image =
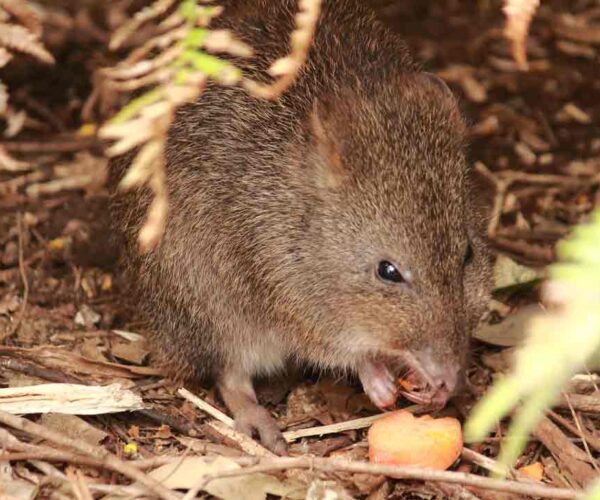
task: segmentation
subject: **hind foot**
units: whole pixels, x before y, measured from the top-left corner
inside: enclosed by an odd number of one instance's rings
[[[265,447],[274,453],[281,455],[287,455],[287,445],[275,420],[263,406],[259,406],[250,376],[230,371],[223,373],[218,382],[218,388],[223,401],[232,413],[235,421],[236,429],[250,436],[258,436]]]

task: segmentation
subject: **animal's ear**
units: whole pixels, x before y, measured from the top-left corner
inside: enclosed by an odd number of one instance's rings
[[[326,189],[334,189],[342,185],[348,177],[348,172],[344,166],[342,154],[342,144],[337,130],[337,124],[333,118],[332,107],[334,103],[325,101],[315,101],[311,111],[309,124],[311,139],[316,153],[314,163],[317,186]]]

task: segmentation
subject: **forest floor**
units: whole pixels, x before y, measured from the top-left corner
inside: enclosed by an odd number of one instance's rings
[[[117,383],[144,399],[145,409],[121,413],[67,415],[59,413],[34,414],[8,421],[0,414],[0,441],[10,462],[0,461],[0,481],[6,498],[113,498],[143,496],[144,478],[168,478],[165,484],[183,489],[195,486],[198,455],[220,456],[224,463],[208,471],[216,474],[249,463],[249,455],[266,453],[259,444],[231,432],[219,413],[210,416],[180,394],[177,386],[162,378],[145,343],[143,323],[130,303],[118,266],[107,214],[107,196],[100,183],[84,192],[69,188],[64,179],[86,179],[101,172],[105,164],[99,145],[80,128],[97,116],[84,106],[91,89],[91,70],[115,62],[103,49],[107,35],[92,8],[77,17],[56,7],[47,42],[58,56],[55,67],[15,67],[6,82],[13,91],[14,106],[27,111],[26,127],[17,137],[0,143],[12,156],[35,167],[25,174],[0,173],[0,388],[15,388],[47,383],[101,386]],[[505,256],[497,268],[497,289],[485,323],[475,336],[466,392],[440,413],[463,419],[499,373],[506,371],[523,335],[522,321],[536,308],[544,267],[555,259],[555,243],[600,204],[600,9],[595,1],[544,1],[533,23],[528,50],[530,71],[517,72],[503,35],[499,2],[409,1],[376,1],[385,19],[404,36],[425,69],[439,73],[459,95],[471,126],[470,155],[494,210],[489,233],[494,247]],[[587,485],[600,468],[600,397],[596,376],[583,374],[569,386],[567,393],[536,430],[515,467],[536,464],[540,480],[558,495]],[[205,491],[226,498],[265,498],[266,493],[304,499],[309,484],[312,498],[324,498],[327,488],[359,498],[524,498],[524,493],[492,491],[466,482],[397,480],[364,471],[321,470],[316,461],[312,470],[295,474],[276,471],[214,481]],[[292,381],[267,381],[258,394],[284,431],[295,431],[350,421],[376,414],[356,382],[311,375]],[[291,456],[367,460],[366,428],[360,420],[345,430],[299,438],[289,434]],[[493,436],[465,451],[452,470],[486,476],[506,428],[504,421]],[[227,412],[211,388],[190,387],[208,405]],[[76,405],[80,396],[99,406],[109,403],[106,395],[95,401],[92,393],[76,396],[69,387],[60,397]],[[31,395],[20,400],[22,405],[42,403]],[[96,456],[98,447],[113,454],[113,458]],[[169,493],[155,488],[155,494],[167,498]]]

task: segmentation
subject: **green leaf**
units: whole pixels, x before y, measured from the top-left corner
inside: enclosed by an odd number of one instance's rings
[[[183,0],[180,5],[179,10],[180,14],[188,21],[192,23],[195,22],[197,15],[197,4],[196,0]]]
[[[201,72],[211,78],[225,83],[230,84],[237,82],[241,78],[242,74],[240,70],[230,63],[219,58],[199,51],[188,49],[181,55],[181,60],[191,65],[193,69]]]
[[[579,226],[565,242],[561,243],[559,254],[561,262],[550,266],[550,282],[545,289],[561,305],[533,316],[526,326],[526,340],[523,346],[515,352],[515,363],[511,373],[498,380],[482,400],[477,404],[465,426],[465,440],[478,441],[494,428],[498,421],[513,411],[519,404],[500,455],[500,461],[505,465],[511,465],[522,450],[530,433],[546,409],[574,374],[591,363],[600,362],[600,210],[591,216],[590,223]],[[595,495],[600,495],[600,484],[597,488]]]
[[[123,123],[135,116],[139,111],[145,107],[160,101],[163,97],[161,88],[155,88],[145,93],[134,99],[121,109],[108,123],[114,124]]]
[[[478,327],[473,333],[473,337],[480,341],[493,345],[504,347],[511,347],[524,344],[530,320],[544,310],[539,305],[534,304],[519,309],[516,313],[509,314],[504,320],[499,323],[493,324],[484,324]]]
[[[186,48],[198,48],[202,46],[206,38],[210,33],[207,29],[201,28],[193,28],[183,40],[183,43]]]
[[[596,480],[586,492],[584,498],[583,496],[583,500],[600,500],[600,479]]]

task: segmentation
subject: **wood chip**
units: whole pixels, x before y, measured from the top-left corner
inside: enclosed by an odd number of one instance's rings
[[[567,103],[556,115],[556,120],[561,123],[568,122],[574,122],[582,124],[590,124],[592,120],[589,114],[584,111],[573,103]]]
[[[585,452],[574,444],[563,433],[560,428],[547,418],[543,418],[535,430],[534,434],[552,454],[559,464],[560,470],[572,480],[580,487],[584,487],[592,482],[596,477],[596,473],[592,467],[588,462],[588,458]]]
[[[596,52],[592,46],[588,45],[575,43],[570,41],[563,40],[559,40],[556,44],[557,49],[561,52],[569,56],[576,57],[580,57],[588,59],[594,59],[596,56]]]
[[[537,160],[537,156],[531,149],[528,145],[522,142],[517,142],[514,146],[514,150],[517,155],[522,163],[528,166],[531,166],[535,164]]]
[[[143,409],[144,405],[141,398],[130,390],[124,389],[118,384],[114,384],[107,386],[90,386],[75,384],[41,384],[43,385],[0,389],[0,410],[13,414],[22,415],[36,413],[58,413],[80,415],[94,415]]]

